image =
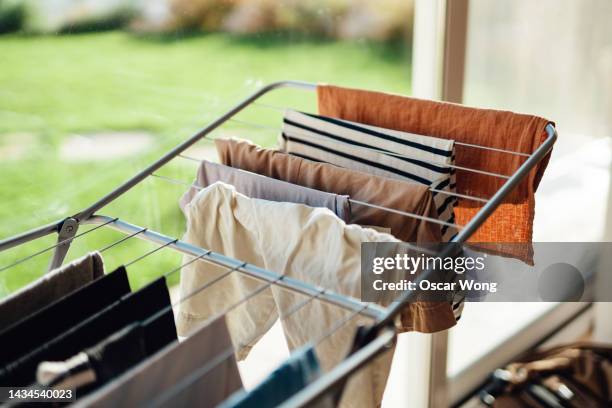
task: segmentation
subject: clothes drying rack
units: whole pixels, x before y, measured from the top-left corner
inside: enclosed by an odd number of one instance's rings
[[[374,323],[368,327],[365,336],[366,340],[362,345],[324,375],[281,405],[285,408],[304,406],[332,390],[341,388],[350,376],[386,350],[395,340],[396,332],[392,323],[404,306],[414,300],[420,291],[405,291],[386,308],[370,304],[294,279],[188,243],[114,217],[98,214],[100,210],[150,176],[164,177],[157,175],[156,171],[177,157],[191,158],[183,154],[187,149],[221,126],[231,121],[249,126],[276,129],[235,119],[236,115],[254,103],[276,109],[283,108],[257,103],[258,99],[274,90],[281,88],[293,88],[311,91],[316,90],[317,84],[298,81],[280,81],[262,87],[192,136],[168,152],[155,162],[79,213],[4,240],[0,241],[0,252],[52,234],[57,234],[57,243],[6,266],[0,266],[0,273],[18,264],[48,251],[54,250],[49,266],[49,271],[62,264],[73,240],[98,228],[108,227],[126,234],[118,243],[133,237],[159,244],[156,249],[167,248],[226,267],[230,272],[235,271],[257,279],[337,306],[373,319]],[[481,146],[462,144],[472,147],[524,156],[526,161],[511,175],[502,175],[454,166],[449,167],[500,177],[507,180],[491,198],[473,197],[455,193],[443,192],[460,198],[471,199],[485,203],[466,226],[452,225],[460,231],[451,241],[454,245],[445,246],[438,256],[443,257],[454,255],[458,250],[495,210],[505,198],[550,151],[557,137],[553,123],[546,125],[547,139],[531,154],[512,152]],[[417,282],[428,278],[434,271],[425,271],[418,276]],[[95,225],[95,227],[79,234],[78,230],[81,225]],[[419,218],[416,214],[403,213],[403,215]],[[377,206],[356,201],[361,205]],[[391,209],[380,208],[387,211],[399,212]],[[438,220],[428,219],[428,221],[442,223]]]

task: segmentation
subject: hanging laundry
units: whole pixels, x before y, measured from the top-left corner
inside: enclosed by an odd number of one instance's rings
[[[80,398],[100,386],[116,378],[125,371],[143,361],[170,343],[177,340],[172,308],[168,308],[144,321],[130,324],[97,344],[79,353],[67,360],[59,362],[41,362],[37,369],[37,383],[42,386],[63,389],[72,389],[76,391]],[[160,333],[171,333],[175,336],[160,336]],[[162,341],[152,340],[161,337]]]
[[[103,407],[130,406],[148,406],[157,397],[175,387],[192,374],[193,382],[186,384],[185,388],[179,389],[168,398],[162,406],[174,407],[181,406],[196,406],[211,407],[216,406],[232,394],[242,388],[242,383],[233,353],[221,361],[215,361],[226,349],[231,349],[232,345],[224,317],[219,317],[203,327],[199,327],[182,342],[171,344],[105,386],[76,403],[76,407],[98,406]]]
[[[0,331],[56,301],[80,288],[90,282],[104,275],[104,267],[101,255],[97,252],[92,252],[68,264],[47,273],[38,279],[8,296],[0,301]]]
[[[508,175],[513,174],[526,159],[522,156],[457,144],[457,142],[529,154],[542,144],[547,137],[545,127],[550,121],[539,117],[503,111],[473,108],[449,103],[422,100],[384,93],[322,85],[317,87],[319,113],[326,116],[407,132],[455,140],[456,144],[456,164],[463,167]],[[501,255],[515,257],[533,266],[533,249],[531,245],[535,204],[535,193],[548,163],[550,152],[509,195],[505,200],[470,238],[471,243],[500,243],[487,246],[488,250]],[[489,199],[505,183],[506,179],[462,170],[457,170],[457,193]],[[460,199],[454,213],[459,224],[466,225],[484,205],[472,200]],[[503,245],[509,243],[521,243],[525,245]]]
[[[0,367],[0,385],[27,386],[34,383],[38,364],[44,361],[57,361],[67,359],[88,347],[92,346],[130,323],[146,319],[161,310],[170,306],[170,299],[165,279],[160,278],[136,292],[126,295],[101,311],[93,315],[44,344],[39,344],[37,348],[20,357],[16,356],[15,360],[10,363]],[[165,344],[167,338],[176,337],[176,330],[157,333],[153,341]]]
[[[437,212],[431,194],[426,186],[401,180],[375,176],[370,174],[341,168],[327,163],[317,163],[277,151],[261,148],[249,142],[233,139],[214,139],[222,164],[303,186],[336,194],[348,195],[351,199],[404,212],[437,219]],[[375,226],[389,228],[394,236],[403,241],[421,243],[440,242],[440,225],[427,221],[369,206],[351,201],[351,222],[364,226]]]
[[[309,188],[227,166],[203,160],[198,168],[195,184],[183,196],[179,202],[182,209],[197,193],[200,189],[218,181],[233,185],[237,191],[249,197],[274,201],[300,203],[314,207],[327,207],[345,222],[350,222],[350,205],[348,196],[335,194]]]
[[[400,242],[394,237],[355,225],[347,225],[327,208],[314,208],[299,204],[252,199],[236,192],[232,186],[219,182],[200,191],[185,208],[187,223],[186,242],[224,254],[310,284],[329,289],[346,296],[359,297],[361,292],[361,242]],[[262,327],[269,327],[282,313],[304,300],[304,295],[273,286],[263,291],[234,309],[228,320],[229,329],[239,358],[244,358],[250,349],[259,339]],[[263,283],[235,272],[214,284],[211,290],[206,290],[182,303],[177,316],[177,325],[180,335],[260,288]],[[318,301],[312,301],[282,319],[283,328],[290,349],[297,349],[316,337],[324,335],[331,325],[351,314],[346,310]],[[390,353],[359,372],[351,383],[347,405],[370,407],[380,403],[392,357]],[[409,305],[406,310],[414,319],[414,327],[402,327],[401,330],[426,329],[443,330],[455,325],[455,321],[450,303],[445,302],[417,302]],[[357,325],[371,323],[371,319],[356,316],[316,348],[323,370],[328,370],[339,362],[350,347]],[[194,262],[184,267],[181,273],[180,291],[184,297],[211,280],[227,274],[227,268],[203,262]],[[388,293],[390,303],[395,297]]]
[[[448,165],[454,165],[454,141],[418,135],[390,130],[327,117],[287,110],[284,115],[282,132],[279,138],[280,150],[306,159],[334,164],[346,168],[380,176],[403,179],[430,186],[439,218],[450,224],[455,224],[453,208],[457,201],[456,197],[445,193],[456,193],[455,170]],[[442,226],[442,240],[446,242],[451,240],[457,232],[456,227]]]
[[[408,181],[377,176],[362,172],[342,168],[332,164],[315,162],[297,156],[259,147],[249,142],[235,139],[214,139],[221,162],[230,166],[262,174],[297,184],[332,192],[344,193],[363,202],[431,218],[437,219],[437,211],[431,194],[426,186]],[[405,242],[429,243],[441,241],[441,225],[383,209],[369,206],[351,201],[351,223],[369,227],[386,227],[396,237]],[[456,320],[460,318],[463,308],[463,299],[454,299],[453,308]],[[412,327],[408,322],[413,318],[407,315],[402,318],[406,325]]]
[[[306,346],[293,352],[289,358],[285,361],[252,390],[248,391],[239,391],[221,404],[218,408],[275,408],[314,381],[321,375],[321,370],[313,346]],[[325,405],[330,407],[334,406],[328,398],[328,404]],[[317,407],[321,407],[325,404],[318,403]]]
[[[88,284],[36,313],[26,317],[14,325],[0,333],[0,344],[10,344],[12,347],[0,347],[0,367],[24,355],[54,338],[119,300],[123,296],[131,292],[127,274],[125,268],[120,268]]]

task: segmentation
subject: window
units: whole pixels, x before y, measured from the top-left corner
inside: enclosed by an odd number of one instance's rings
[[[572,0],[531,2],[522,0],[502,1],[470,0],[469,7],[466,64],[463,102],[468,105],[510,110],[539,115],[555,121],[559,135],[551,160],[536,196],[537,205],[533,241],[567,241],[580,242],[599,241],[603,239],[612,153],[609,137],[611,133],[612,89],[612,29],[606,21],[612,11],[610,2],[593,0],[585,1]],[[467,304],[461,324],[452,330],[449,337],[448,375],[453,378],[474,370],[482,358],[495,351],[501,356],[507,340],[530,333],[536,337],[545,333],[547,322],[564,317],[554,314],[559,305],[540,303],[536,304]],[[452,391],[452,398],[467,390],[461,387]],[[566,311],[565,316],[570,316],[576,309],[562,305]],[[532,327],[542,317],[543,322]],[[467,346],[478,343],[478,347]]]
[[[277,80],[292,79],[407,93],[411,90],[410,73],[412,3],[401,0],[372,0],[329,0],[301,1],[251,0],[236,2],[224,0],[41,0],[36,2],[17,0],[0,4],[0,46],[2,50],[0,80],[0,211],[3,220],[0,229],[2,239],[78,212],[143,168],[263,85]],[[150,178],[104,210],[111,214],[178,238],[184,229],[184,219],[176,203],[185,187]],[[282,112],[264,105],[285,106],[315,110],[315,94],[292,90],[276,92],[236,118],[242,121],[269,126],[262,129],[234,121],[214,134],[245,137],[265,145],[275,145]],[[0,276],[0,297],[44,272],[49,258],[40,255]],[[178,257],[172,255],[134,265],[133,283],[138,287],[151,280],[154,274],[177,265]],[[75,241],[67,259],[118,240],[119,235],[101,230]],[[130,254],[146,251],[151,246],[131,240],[106,252],[108,269],[128,260]],[[51,238],[0,253],[0,265],[6,265],[54,243]],[[197,163],[174,161],[161,174],[191,183]],[[213,147],[201,141],[191,152],[195,158],[215,155]]]

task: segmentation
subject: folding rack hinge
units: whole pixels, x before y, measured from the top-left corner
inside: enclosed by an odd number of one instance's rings
[[[48,272],[60,266],[63,262],[72,242],[72,238],[76,235],[78,229],[79,223],[77,219],[70,217],[63,222],[58,232],[57,244],[55,248],[53,256],[48,267]]]

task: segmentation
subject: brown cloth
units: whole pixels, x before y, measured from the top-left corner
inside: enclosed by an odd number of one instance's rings
[[[525,387],[531,384],[539,384],[554,392],[561,386],[569,388],[573,396],[568,402],[567,406],[576,407],[588,406],[593,407],[612,407],[612,347],[608,345],[581,342],[557,347],[544,351],[535,353],[520,361],[508,365],[505,369],[508,374],[508,385],[505,393],[495,400],[494,407],[517,406],[517,400],[528,406],[543,406],[533,402],[526,403],[525,398],[526,394]]]
[[[319,113],[328,116],[401,131],[454,140],[460,142],[530,154],[548,137],[545,128],[550,121],[539,117],[496,110],[472,108],[450,103],[423,100],[390,94],[324,85],[317,87]],[[508,196],[505,201],[470,238],[470,242],[487,243],[529,243],[529,245],[494,245],[494,252],[520,259],[529,264],[533,265],[533,249],[531,245],[535,204],[534,195],[550,157],[550,152]],[[455,145],[457,166],[465,167],[508,175],[512,175],[524,161],[526,157],[459,145]],[[488,199],[505,183],[505,179],[457,169],[457,192]],[[455,213],[458,224],[466,225],[481,208],[483,203],[461,199]]]
[[[214,139],[222,164],[300,185],[336,194],[347,195],[353,199],[399,210],[435,218],[437,214],[432,198],[427,186],[394,179],[385,178],[345,169],[330,164],[315,162],[274,150],[261,148],[247,141],[232,139]],[[351,203],[351,223],[366,225],[373,225],[390,228],[395,237],[407,242],[440,242],[440,225],[374,208]],[[448,329],[456,324],[451,304],[447,302],[434,302],[418,301],[409,305],[401,314],[400,331],[417,331],[427,333]]]
[[[431,194],[426,186],[401,180],[385,178],[342,168],[326,163],[315,162],[274,150],[261,148],[247,141],[235,139],[214,139],[221,163],[226,165],[306,187],[341,195],[347,195],[352,199],[436,219],[437,214]],[[377,226],[391,229],[391,234],[402,241],[419,243],[440,242],[440,225],[434,223],[351,202],[351,223],[367,226]]]
[[[99,252],[94,251],[59,268],[52,270],[5,298],[0,300],[0,331],[39,311],[52,303],[73,292],[104,275],[104,269],[103,260]]]

